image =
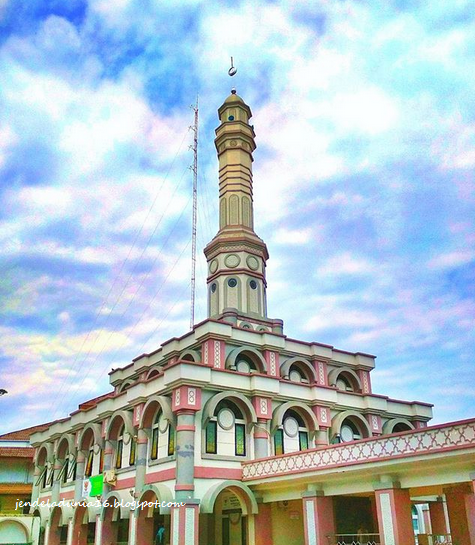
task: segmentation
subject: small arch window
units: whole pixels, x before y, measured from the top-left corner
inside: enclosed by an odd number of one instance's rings
[[[63,484],[67,483],[68,479],[69,467],[69,457],[70,456],[66,455],[65,459],[64,459],[60,470],[57,479],[62,484]]]
[[[237,359],[236,364],[236,370],[242,373],[250,374],[251,370],[252,370],[256,371],[257,369],[255,364],[251,359],[251,358],[244,354],[240,354]]]
[[[211,292],[214,293],[215,293],[217,289],[217,285],[216,283],[212,283],[211,286]]]
[[[163,457],[172,456],[175,452],[175,431],[173,427],[164,416],[162,411],[159,411],[154,420],[152,427],[152,432],[150,452],[150,456],[151,460],[156,460]]]
[[[48,475],[46,480],[45,487],[49,487],[52,486],[53,482],[54,474],[54,468],[52,465],[51,467],[47,473],[47,475]]]
[[[122,466],[122,462],[124,443],[124,426],[122,426],[117,438],[116,456],[115,467],[116,469],[120,469]]]
[[[343,421],[340,432],[340,435],[342,442],[348,442],[357,440],[362,439],[363,435],[361,431],[357,425],[351,420],[348,418]]]
[[[289,374],[289,379],[294,382],[302,382],[302,376],[299,370],[295,368],[293,370],[292,368]]]
[[[91,476],[93,471],[94,457],[94,452],[93,445],[91,445],[88,451],[87,459],[86,464],[85,470],[85,474],[86,478]]]
[[[284,415],[282,422],[282,426],[274,433],[274,450],[276,455],[305,450],[309,449],[309,438],[307,428],[302,418],[296,411],[288,410]]]
[[[246,431],[245,429],[246,421],[242,412],[235,404],[227,400],[223,400],[217,406],[212,417],[206,426],[205,437],[205,450],[207,454],[217,454],[231,456],[246,456]]]
[[[408,431],[412,430],[411,429],[411,427],[405,423],[401,422],[397,424],[393,427],[392,433],[394,433]]]
[[[341,374],[340,374],[336,382],[336,387],[340,390],[353,392],[354,388],[352,384],[349,379],[345,376]]]

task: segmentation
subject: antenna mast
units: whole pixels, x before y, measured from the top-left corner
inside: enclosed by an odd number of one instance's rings
[[[197,96],[196,105],[191,107],[194,111],[194,125],[190,128],[194,131],[193,140],[193,144],[191,147],[194,156],[193,161],[193,165],[191,169],[193,172],[193,202],[192,225],[192,260],[191,283],[191,300],[190,323],[190,330],[192,330],[194,325],[195,303],[196,266],[196,246],[197,224],[197,186],[198,164],[198,123],[199,119],[198,100]]]

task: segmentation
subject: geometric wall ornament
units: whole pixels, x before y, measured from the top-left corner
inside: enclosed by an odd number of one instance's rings
[[[256,270],[259,268],[259,262],[256,257],[252,256],[248,256],[246,261],[248,266],[250,269],[255,271]]]
[[[226,267],[233,268],[237,267],[241,261],[240,257],[236,254],[230,254],[225,257],[225,258],[224,262]]]
[[[196,387],[188,386],[180,386],[173,391],[172,402],[172,411],[175,412],[183,409],[197,411],[201,409],[201,389]]]

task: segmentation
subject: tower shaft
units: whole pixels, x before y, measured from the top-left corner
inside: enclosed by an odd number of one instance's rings
[[[254,232],[253,191],[252,163],[254,149],[256,149],[254,128],[248,123],[252,115],[248,105],[233,91],[218,111],[220,124],[216,130],[215,142],[219,164],[219,231],[205,249],[208,266],[208,313],[209,317],[234,321],[240,325],[266,329],[271,321],[267,319],[265,270],[268,257],[266,245]]]

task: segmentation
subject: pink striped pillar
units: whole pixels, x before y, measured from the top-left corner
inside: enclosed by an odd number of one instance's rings
[[[444,490],[448,513],[451,537],[454,544],[459,543],[462,545],[475,545],[475,498],[472,487],[473,486],[462,484]]]
[[[333,497],[325,497],[321,491],[304,493],[303,498],[304,533],[305,537],[305,545],[328,545],[327,534],[335,534],[335,529],[333,503]]]
[[[272,544],[272,518],[271,505],[269,504],[259,503],[259,509],[258,514],[255,515],[254,523],[255,533],[255,545],[267,545]]]
[[[441,500],[437,500],[439,501],[429,503],[429,510],[431,527],[432,533],[437,534],[445,534],[449,533],[447,526],[444,506],[444,502]]]
[[[171,508],[171,545],[199,545],[199,500],[189,500],[183,505],[174,507],[173,505]]]
[[[412,523],[412,507],[409,490],[398,488],[398,483],[392,483],[392,488],[389,487],[391,483],[381,483],[381,488],[375,491],[376,506],[377,510],[379,531],[382,545],[415,545],[415,540]]]

